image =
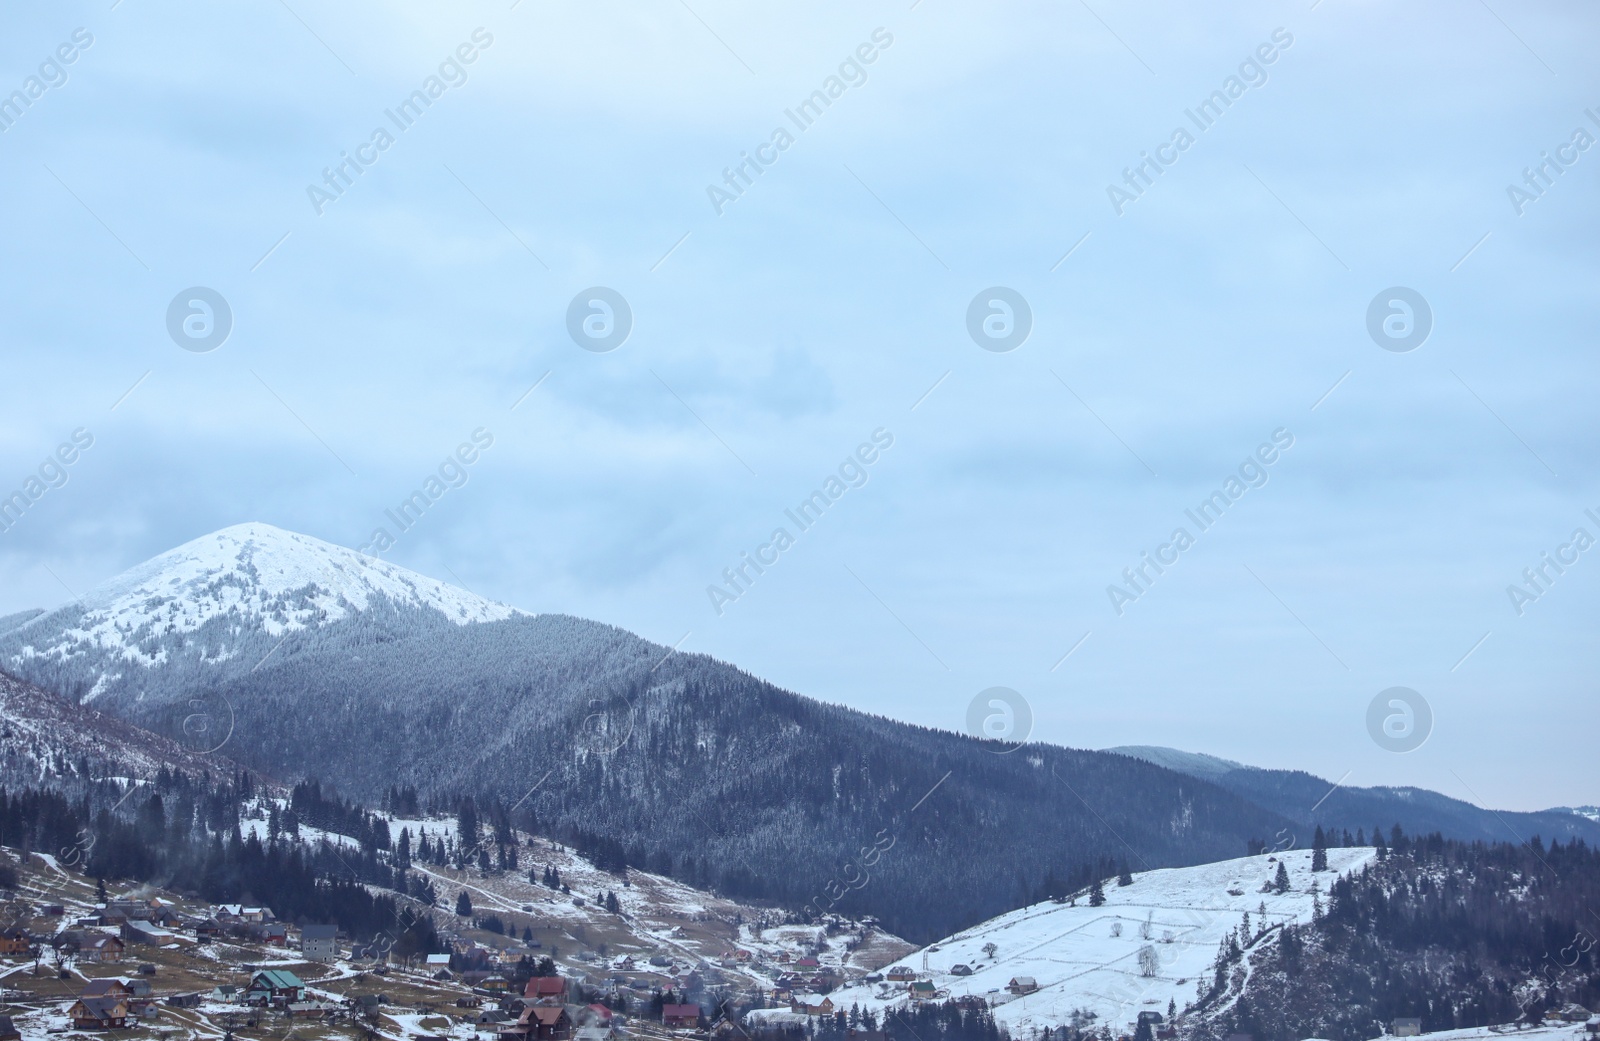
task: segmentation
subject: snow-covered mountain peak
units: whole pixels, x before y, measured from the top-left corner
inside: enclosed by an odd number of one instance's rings
[[[338,620],[350,610],[365,611],[375,593],[400,604],[434,608],[460,624],[503,619],[517,613],[514,609],[359,552],[264,523],[252,522],[231,526],[193,540],[142,563],[91,591],[84,602],[97,613],[142,617],[177,606],[180,617],[172,619],[180,631],[196,627],[212,615],[237,609],[267,615],[267,627],[298,628],[317,620]],[[296,610],[273,620],[273,605],[302,593],[306,594]]]
[[[175,644],[206,626],[214,634],[218,624],[234,633],[273,638],[326,625],[367,611],[377,604],[438,614],[458,625],[507,619],[521,611],[350,549],[264,523],[254,522],[231,526],[187,542],[138,565],[89,591],[81,603],[24,624],[13,635],[26,641],[22,656],[64,657],[90,650],[111,653],[123,662],[149,667],[165,663]],[[215,661],[230,657],[225,645],[200,652]],[[66,621],[63,613],[78,614],[59,629],[51,621]]]

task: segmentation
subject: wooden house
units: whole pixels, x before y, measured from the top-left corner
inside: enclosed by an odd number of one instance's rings
[[[887,971],[886,978],[889,982],[908,983],[914,981],[916,977],[915,973],[909,966],[896,966]]]
[[[8,929],[0,933],[0,955],[9,956],[26,956],[30,952],[32,945],[31,938],[28,933],[20,929]]]
[[[91,997],[78,999],[69,1010],[68,1015],[77,1030],[90,1030],[120,1029],[127,1026],[130,1013],[126,1000],[118,997]]]
[[[1014,996],[1020,996],[1032,993],[1038,990],[1038,984],[1032,976],[1021,976],[1012,979],[1008,984],[1006,989]]]
[[[572,1020],[563,1006],[532,1005],[525,1008],[514,1025],[505,1026],[500,1029],[501,1035],[510,1035],[530,1041],[570,1041],[572,1034]]]
[[[124,999],[131,998],[134,992],[128,981],[115,977],[87,980],[80,997],[85,998],[117,998]]]
[[[564,1004],[567,998],[568,989],[566,977],[559,976],[531,977],[525,986],[523,995],[524,999],[533,1002]]]
[[[697,1004],[665,1004],[663,1008],[663,1025],[669,1028],[697,1028],[700,1022],[701,1010]]]
[[[79,959],[100,963],[115,963],[121,961],[125,946],[121,939],[111,935],[100,934],[96,935],[86,935],[79,947]]]

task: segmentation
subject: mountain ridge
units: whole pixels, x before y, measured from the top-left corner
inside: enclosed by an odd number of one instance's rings
[[[448,798],[474,795],[511,808],[522,827],[613,846],[625,861],[697,886],[825,913],[874,914],[908,939],[927,938],[1125,869],[1173,867],[1236,857],[1264,837],[1310,830],[1303,809],[1327,792],[1327,782],[1242,768],[1200,778],[1134,756],[1038,744],[1005,756],[1006,746],[809,699],[706,655],[678,653],[615,626],[559,614],[528,614],[344,549],[263,525],[243,525],[192,541],[99,587],[89,602],[41,615],[0,636],[0,664],[32,682],[162,734],[181,738],[196,722],[229,721],[227,753],[253,770],[286,780],[315,777],[371,804],[397,783]],[[1402,822],[1409,832],[1430,821],[1408,808],[1406,816],[1363,819],[1349,828]],[[1316,816],[1336,826],[1343,795]],[[1569,814],[1572,827],[1600,833],[1600,825]],[[1213,770],[1227,760],[1185,754]],[[866,863],[868,851],[885,844],[894,851]],[[1306,784],[1321,789],[1297,804]]]

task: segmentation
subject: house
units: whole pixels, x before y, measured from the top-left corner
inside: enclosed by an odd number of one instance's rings
[[[519,1036],[530,1041],[569,1041],[572,1033],[572,1021],[564,1007],[536,1005],[525,1008],[514,1025],[501,1028],[501,1033]]]
[[[425,956],[424,966],[431,971],[436,971],[440,968],[448,969],[451,956],[447,953],[429,954]]]
[[[1570,1003],[1550,1014],[1567,1022],[1585,1023],[1591,1018],[1592,1014],[1586,1007],[1576,1003]]]
[[[130,920],[122,926],[121,937],[126,943],[136,943],[155,946],[162,946],[175,942],[179,939],[178,935],[164,928],[159,927],[146,920]]]
[[[330,962],[337,959],[337,926],[330,924],[307,924],[301,928],[300,944],[302,953],[308,960]]]
[[[215,987],[207,996],[209,1000],[221,1003],[237,1003],[241,997],[238,986],[229,984],[225,984]]]
[[[972,971],[971,967],[963,963],[959,963],[952,966],[950,970],[950,975],[961,976],[968,976],[972,975]]]
[[[46,904],[41,906],[40,911],[40,915],[48,917],[56,917],[63,916],[66,912],[63,904]]]
[[[582,1010],[582,1020],[586,1023],[590,1023],[608,1027],[612,1024],[613,1012],[609,1007],[598,1003],[591,1003]]]
[[[1392,1035],[1398,1037],[1420,1036],[1423,1032],[1420,1017],[1396,1018],[1392,1024],[1391,1031]]]
[[[167,998],[166,1002],[169,1006],[179,1008],[197,1008],[205,1001],[203,994],[196,992],[185,994],[176,994]]]
[[[481,1010],[475,1017],[475,1025],[482,1027],[497,1027],[511,1021],[512,1017],[509,1013],[496,1009]]]
[[[245,1003],[255,1005],[284,1005],[303,1001],[305,996],[305,984],[293,973],[286,970],[264,970],[256,973],[252,978],[245,995]]]
[[[904,983],[908,983],[914,981],[916,977],[915,972],[910,968],[906,966],[895,966],[890,969],[885,977],[889,982]]]
[[[1006,989],[1013,995],[1018,996],[1029,994],[1038,990],[1038,984],[1032,976],[1022,976],[1011,979]]]
[[[26,956],[30,951],[32,945],[31,938],[28,933],[20,929],[8,929],[0,933],[0,955],[19,956]]]
[[[815,956],[803,956],[796,963],[798,969],[816,969],[820,967],[820,962]]]
[[[806,997],[802,996],[791,999],[791,1011],[800,1014],[811,1016],[825,1016],[834,1014],[835,1009],[834,1005],[830,998],[824,997],[817,1003],[811,1003]]]
[[[204,940],[220,939],[224,932],[222,924],[214,918],[208,918],[194,922],[193,929],[197,939]]]
[[[663,1025],[669,1028],[698,1028],[702,1011],[699,1006],[694,1004],[665,1004],[663,1008]]]
[[[145,901],[113,900],[107,905],[106,912],[121,916],[125,922],[130,921],[149,921],[155,913],[155,909],[150,903]]]
[[[134,993],[129,982],[119,978],[111,977],[87,981],[79,997],[86,998],[113,998],[124,999],[131,998]]]
[[[79,998],[67,1012],[77,1030],[91,1030],[118,1029],[127,1027],[130,1012],[126,1001],[120,998],[104,997]]]
[[[909,985],[908,991],[913,999],[920,1001],[933,1000],[936,996],[937,992],[933,982],[925,981],[915,981]]]
[[[566,978],[561,976],[531,977],[525,986],[523,997],[532,1002],[564,1004],[566,1000],[568,991]]]
[[[507,993],[510,989],[510,983],[505,977],[498,975],[491,975],[481,980],[479,986],[484,990],[493,993]]]
[[[21,1035],[16,1029],[10,1016],[0,1016],[0,1041],[20,1041]]]
[[[120,962],[125,946],[122,940],[115,936],[114,935],[85,936],[79,947],[79,956],[81,960],[103,963],[111,963]]]
[[[273,923],[253,924],[249,930],[250,937],[256,941],[279,947],[286,947],[288,942],[288,934],[287,927],[281,923]]]

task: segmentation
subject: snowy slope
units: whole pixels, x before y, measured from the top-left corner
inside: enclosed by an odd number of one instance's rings
[[[522,612],[355,551],[258,522],[227,527],[158,555],[91,590],[82,601],[32,619],[4,633],[4,666],[46,683],[53,667],[77,681],[74,692],[89,701],[115,686],[144,685],[135,674],[177,664],[206,666],[219,679],[252,668],[287,635],[307,633],[376,612],[399,615],[427,622],[462,625],[506,619]]]
[[[1141,1010],[1165,1012],[1171,999],[1179,1010],[1195,999],[1197,981],[1209,975],[1220,944],[1249,911],[1253,936],[1270,927],[1311,917],[1313,878],[1324,898],[1335,873],[1356,870],[1374,855],[1369,848],[1328,850],[1330,872],[1311,873],[1311,851],[1291,851],[1186,868],[1155,870],[1137,874],[1131,887],[1106,884],[1106,905],[1094,908],[1081,897],[1077,906],[1044,902],[1002,915],[909,955],[901,962],[953,999],[973,994],[995,1003],[994,1016],[1016,1036],[1031,1036],[1035,1027],[1065,1024],[1073,1010],[1081,1007],[1098,1014],[1100,1024],[1131,1028]],[[878,1011],[905,1004],[905,984],[859,985],[830,994],[837,1008],[855,1004]],[[1292,888],[1281,895],[1260,890],[1274,876],[1279,859],[1286,864]],[[1012,978],[1027,976],[1037,980],[1038,992],[1015,998],[1006,991]],[[1151,947],[1156,960],[1154,977],[1141,976],[1140,950]],[[972,968],[972,975],[958,976],[949,971],[960,963]],[[1275,932],[1269,932],[1255,943],[1275,942]],[[1150,921],[1150,940],[1140,936],[1145,921]],[[993,959],[983,951],[990,942],[996,946]],[[1265,903],[1265,924],[1258,910]]]
[[[192,741],[187,744],[154,734],[118,718],[73,703],[0,672],[0,785],[51,783],[71,791],[74,785],[90,780],[82,772],[83,763],[90,763],[89,777],[149,778],[162,768],[227,775],[239,768],[231,760],[205,752],[215,741]]]

